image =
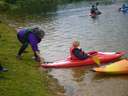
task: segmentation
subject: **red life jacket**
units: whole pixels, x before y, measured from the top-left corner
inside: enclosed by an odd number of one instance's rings
[[[73,60],[79,60],[79,58],[78,58],[73,54],[73,50],[76,48],[72,47],[70,49],[70,57],[71,55],[70,59]]]
[[[74,55],[73,50],[76,48],[72,47],[70,49],[70,55],[69,59],[74,60],[81,60],[79,58]],[[97,51],[91,51],[87,53],[85,53],[90,55],[97,54]],[[81,53],[82,55],[84,51],[81,51]]]

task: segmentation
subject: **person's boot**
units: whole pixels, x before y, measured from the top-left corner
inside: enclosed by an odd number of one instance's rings
[[[2,68],[4,67],[0,66],[0,72],[5,72],[9,70],[6,68]]]

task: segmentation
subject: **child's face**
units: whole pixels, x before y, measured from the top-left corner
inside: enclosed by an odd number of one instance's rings
[[[74,41],[73,44],[74,47],[79,47],[80,43],[78,41]]]

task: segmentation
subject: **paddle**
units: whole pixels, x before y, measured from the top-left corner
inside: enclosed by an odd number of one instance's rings
[[[44,64],[52,63],[54,62],[45,61]]]
[[[97,57],[97,52],[95,51],[90,51],[92,52],[88,52],[88,53],[94,62],[99,66],[100,64],[100,60],[98,56]]]
[[[100,64],[100,60],[98,56],[96,55],[92,55],[94,56],[91,56],[94,62],[99,66]]]

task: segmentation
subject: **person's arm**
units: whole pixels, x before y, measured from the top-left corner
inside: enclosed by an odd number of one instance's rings
[[[82,53],[82,49],[75,48],[73,51],[74,55],[80,59],[81,60],[85,59],[89,57],[88,54],[87,54],[83,52]]]
[[[45,62],[43,61],[45,60],[41,57],[40,52],[38,48],[38,43],[39,43],[38,39],[35,35],[31,33],[29,36],[29,42],[31,46],[35,56],[35,60],[41,63]]]
[[[44,59],[45,58],[41,57],[41,55],[39,51],[36,51],[34,52],[35,56],[35,60],[39,62],[40,64],[44,63]]]

